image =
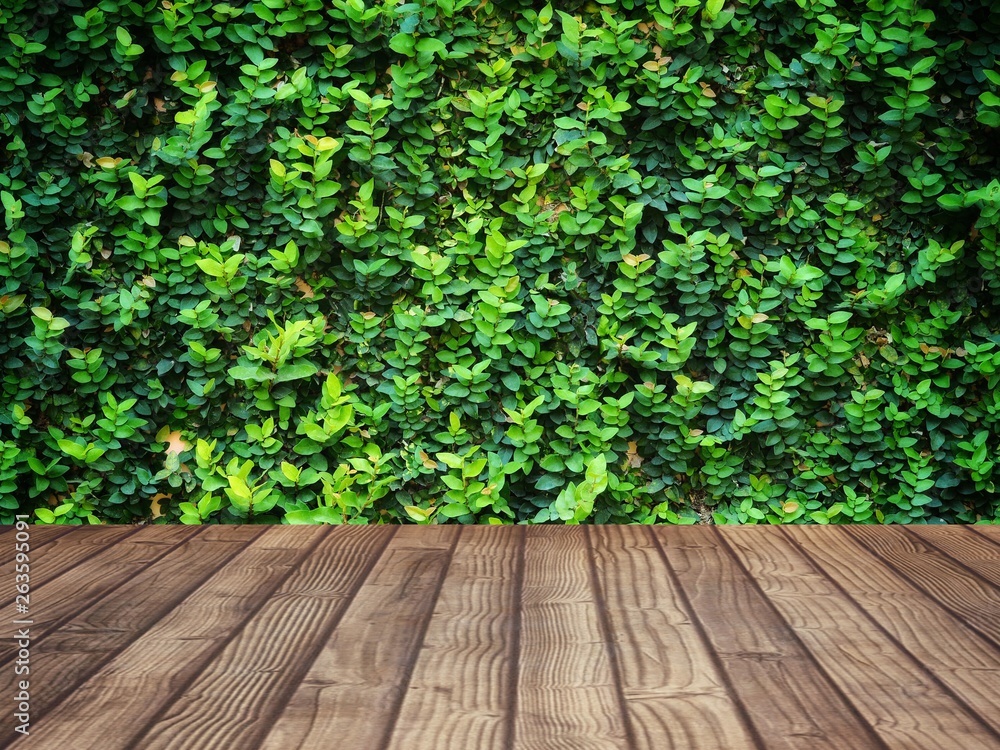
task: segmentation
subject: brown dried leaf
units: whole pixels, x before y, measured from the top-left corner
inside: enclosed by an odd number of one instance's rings
[[[304,298],[311,299],[315,296],[313,288],[299,276],[295,282],[295,286],[302,294]]]
[[[637,441],[629,441],[628,444],[627,456],[628,466],[636,469],[640,468],[643,462],[643,458],[637,452]]]
[[[172,496],[167,494],[159,493],[151,498],[151,514],[154,519],[164,515],[161,508],[161,500],[169,500]]]

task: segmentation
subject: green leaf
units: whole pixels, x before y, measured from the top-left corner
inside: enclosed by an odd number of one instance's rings
[[[707,0],[707,1],[704,11],[705,17],[710,21],[714,21],[722,10],[725,4],[725,0]]]
[[[301,477],[301,469],[286,461],[282,461],[280,468],[284,477],[293,483],[297,483]]]
[[[412,56],[414,52],[415,41],[413,35],[406,33],[398,33],[392,37],[389,43],[390,48],[397,53],[407,56]]]
[[[243,479],[238,476],[230,475],[227,478],[231,492],[230,497],[237,497],[243,501],[249,501],[252,496],[252,492]]]
[[[241,381],[263,382],[273,380],[275,380],[275,374],[266,370],[260,366],[235,366],[229,369],[228,374],[236,380]]]
[[[444,506],[438,511],[440,515],[449,518],[453,518],[469,514],[470,512],[468,507],[463,503],[451,503]]]
[[[315,509],[289,511],[284,515],[289,524],[322,524],[320,523],[340,525],[343,521],[343,514],[339,509],[327,506],[323,506]]]
[[[404,507],[405,512],[415,521],[419,523],[425,522],[435,511],[435,508],[420,508],[416,506],[409,505]]]
[[[542,459],[539,465],[545,470],[554,473],[560,473],[566,468],[562,458],[556,454],[552,454]]]
[[[567,42],[572,46],[578,46],[580,39],[580,21],[567,13],[560,10],[556,12],[560,16],[563,35]]]
[[[87,446],[81,444],[73,440],[63,439],[56,442],[61,450],[68,455],[78,460],[84,460],[87,452]]]
[[[309,362],[303,362],[295,364],[279,366],[279,368],[274,378],[274,383],[280,383],[295,380],[300,380],[310,377],[320,370],[317,366]]]
[[[341,382],[335,374],[330,372],[327,377],[324,386],[324,396],[330,405],[334,404],[340,397],[342,390]]]
[[[444,52],[446,48],[445,44],[436,38],[430,37],[423,37],[416,44],[416,51],[423,53],[437,53]]]
[[[585,476],[588,487],[588,492],[593,492],[596,496],[606,488],[608,479],[606,458],[603,454],[599,454],[588,463]]]
[[[436,454],[436,459],[444,463],[449,467],[453,469],[459,469],[464,462],[463,458],[453,453],[444,452]]]
[[[563,481],[558,476],[551,474],[545,474],[534,485],[537,490],[542,491],[546,491],[554,489],[563,485]]]
[[[202,258],[195,261],[197,266],[203,271],[209,275],[216,278],[222,278],[225,274],[223,264],[212,259]]]

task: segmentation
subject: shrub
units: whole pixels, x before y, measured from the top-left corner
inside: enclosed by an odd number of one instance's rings
[[[531,2],[322,0],[9,0],[0,7],[0,193],[4,214],[0,256],[0,513],[33,512],[41,521],[324,522],[695,522],[978,521],[1000,516],[994,472],[1000,431],[1000,248],[998,21],[986,2],[631,0],[544,5]]]

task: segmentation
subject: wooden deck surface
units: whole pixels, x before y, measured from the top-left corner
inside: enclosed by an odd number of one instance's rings
[[[162,527],[31,528],[31,611],[19,616],[14,608],[14,534],[1,531],[8,636],[0,641],[0,691],[5,701],[0,747],[87,750],[319,749],[376,750],[604,750],[630,748],[699,750],[901,748],[930,750],[1000,748],[1000,527],[470,527]],[[17,645],[13,620],[30,617],[30,736],[14,733]]]

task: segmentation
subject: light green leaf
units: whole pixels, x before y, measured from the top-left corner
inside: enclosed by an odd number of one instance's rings
[[[79,460],[84,460],[87,452],[87,446],[81,444],[75,441],[67,439],[58,440],[58,445],[61,450],[68,455]]]
[[[317,366],[309,362],[302,362],[297,364],[285,365],[280,367],[274,377],[274,382],[279,383],[308,378],[315,374],[319,369]]]
[[[266,370],[260,366],[233,366],[228,372],[230,376],[239,381],[246,381],[263,382],[275,379],[275,374]]]
[[[708,0],[704,12],[705,16],[709,21],[713,21],[718,17],[724,6],[726,0]]]

